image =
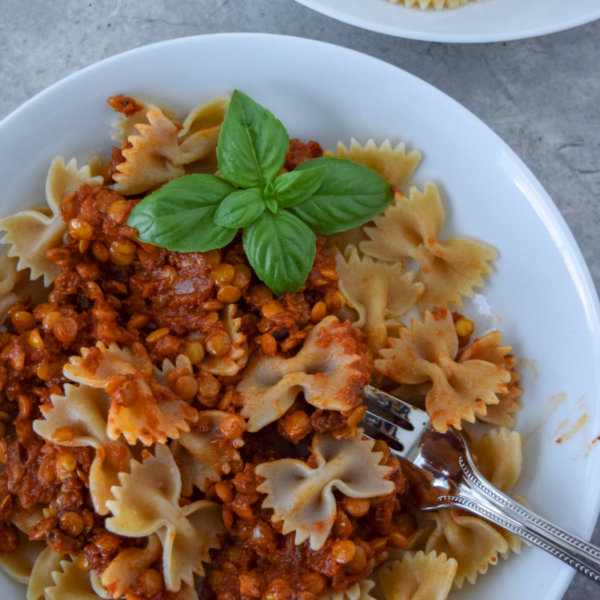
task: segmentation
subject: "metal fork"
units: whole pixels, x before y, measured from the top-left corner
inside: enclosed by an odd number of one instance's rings
[[[435,510],[453,507],[471,512],[498,525],[525,540],[540,547],[590,578],[600,585],[600,549],[555,525],[503,493],[484,478],[475,465],[465,440],[461,433],[452,429],[446,434],[432,433],[428,413],[371,386],[367,386],[364,396],[367,411],[361,423],[366,438],[386,440],[393,456],[408,460],[433,474],[433,485],[440,493],[434,506],[419,506],[420,510]],[[431,445],[438,443],[448,444],[455,449],[456,464],[436,464],[431,459]]]

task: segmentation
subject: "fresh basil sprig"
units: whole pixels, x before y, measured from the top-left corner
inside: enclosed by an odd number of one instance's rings
[[[232,241],[239,229],[243,229],[243,244],[249,261],[257,274],[277,295],[298,290],[304,284],[313,265],[316,249],[316,233],[330,234],[351,229],[369,221],[385,209],[394,196],[391,185],[378,173],[362,165],[347,160],[329,157],[306,160],[293,171],[281,174],[289,146],[289,137],[283,125],[273,114],[240,91],[234,91],[218,139],[217,156],[221,177],[210,175],[187,175],[168,183],[142,200],[133,210],[127,224],[137,230],[141,241],[176,251],[186,252],[205,251],[223,247]]]

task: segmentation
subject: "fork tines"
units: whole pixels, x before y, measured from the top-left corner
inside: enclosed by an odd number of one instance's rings
[[[387,442],[393,455],[411,459],[412,455],[418,453],[417,446],[422,434],[429,427],[429,418],[426,412],[371,386],[366,386],[363,398],[368,409],[361,424],[364,428],[364,435],[371,439],[381,439]]]

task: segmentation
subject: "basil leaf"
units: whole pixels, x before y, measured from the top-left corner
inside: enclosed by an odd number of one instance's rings
[[[290,211],[302,220],[313,230],[327,235],[347,230],[359,226],[375,217],[383,211],[394,197],[392,186],[378,173],[364,166],[345,159],[330,157],[322,157],[305,161],[293,171],[303,171],[320,167],[327,167],[327,173],[319,189],[307,200],[290,208]]]
[[[214,218],[214,223],[219,226],[237,229],[247,226],[257,219],[265,211],[265,205],[260,190],[256,188],[245,190],[239,190],[232,193],[223,200],[217,209]]]
[[[277,201],[272,197],[266,197],[265,199],[265,203],[268,209],[274,214],[278,212],[278,208],[279,208]]]
[[[296,170],[279,176],[274,182],[275,194],[279,205],[283,207],[291,207],[311,197],[320,187],[326,175],[327,170],[324,166],[318,168],[301,171]]]
[[[295,292],[302,287],[312,267],[316,251],[316,236],[303,222],[285,210],[280,210],[275,214],[267,212],[243,231],[243,244],[249,261],[259,278],[278,296],[286,292]]]
[[[142,200],[132,211],[126,223],[137,230],[141,241],[174,251],[186,252],[207,251],[225,246],[236,236],[236,230],[218,226],[213,223],[215,213],[221,202],[237,189],[222,178],[205,174],[193,174],[179,178],[168,183]]]
[[[269,111],[240,91],[236,90],[233,95],[221,127],[217,149],[217,154],[219,169],[226,179],[240,187],[247,188],[258,187],[262,190],[266,183],[276,177],[283,167],[289,146],[289,137],[283,124]]]

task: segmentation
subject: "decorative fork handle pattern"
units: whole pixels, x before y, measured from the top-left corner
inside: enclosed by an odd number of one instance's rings
[[[457,507],[474,513],[504,528],[525,540],[542,548],[588,577],[600,585],[600,549],[558,527],[502,493],[483,478],[473,463],[467,450],[466,457],[461,456],[459,460],[464,476],[455,495],[442,496],[438,500],[446,507]]]

